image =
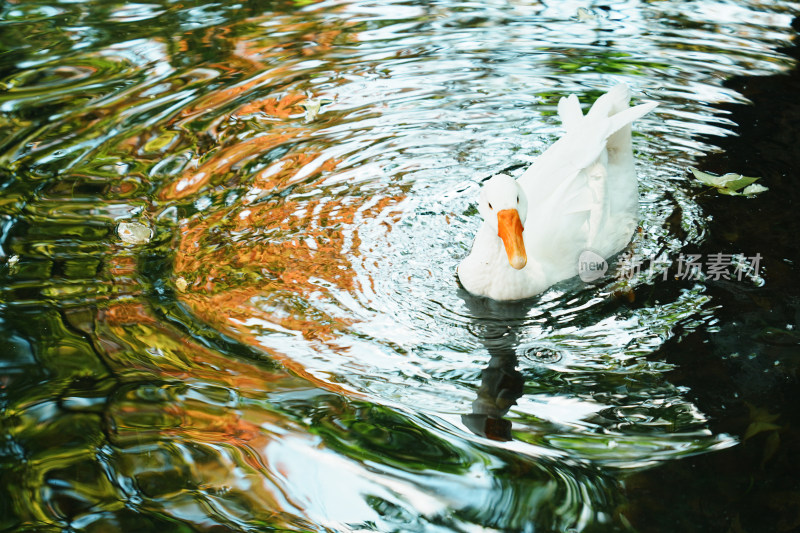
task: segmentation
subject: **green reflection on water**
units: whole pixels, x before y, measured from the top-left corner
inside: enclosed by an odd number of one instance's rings
[[[0,7],[0,192],[0,339],[0,406],[2,417],[0,524],[3,529],[105,531],[416,530],[627,531],[618,469],[637,469],[730,445],[734,440],[709,432],[705,417],[665,375],[670,366],[650,356],[667,338],[708,325],[714,312],[701,286],[683,289],[668,302],[626,308],[587,289],[558,289],[529,310],[484,317],[459,299],[451,271],[474,226],[473,192],[476,179],[539,152],[556,133],[552,116],[558,96],[574,91],[591,100],[618,76],[664,100],[664,122],[653,122],[638,148],[647,151],[645,225],[652,241],[642,246],[678,251],[685,239],[662,231],[665,208],[682,207],[694,243],[705,224],[689,196],[674,186],[679,168],[705,147],[691,137],[728,126],[706,102],[739,98],[715,80],[744,71],[776,71],[789,62],[771,49],[782,40],[783,2],[768,15],[734,23],[741,36],[718,31],[720,25],[674,2],[622,7],[592,25],[580,25],[572,13],[542,5],[387,2],[97,3],[7,3]],[[154,229],[151,239],[128,244],[117,237],[121,220]],[[543,343],[562,358],[531,360],[520,349]],[[492,335],[508,320],[516,325],[513,342],[499,346]],[[301,104],[322,96],[333,101],[312,118]]]

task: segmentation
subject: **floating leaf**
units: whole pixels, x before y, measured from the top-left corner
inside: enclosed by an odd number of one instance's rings
[[[716,176],[699,170],[690,166],[690,170],[697,180],[705,184],[715,188],[722,194],[736,196],[746,194],[756,194],[767,190],[767,188],[759,185],[752,185],[760,178],[756,177],[747,177],[740,174],[732,173],[728,173],[722,176]],[[738,192],[744,188],[753,192]]]
[[[689,167],[690,171],[692,172],[696,179],[707,185],[717,188],[724,187],[726,181],[723,180],[724,177],[716,176],[703,172],[693,167]]]
[[[152,237],[152,230],[147,225],[136,222],[121,222],[117,227],[117,232],[120,239],[127,244],[144,244],[149,242]]]

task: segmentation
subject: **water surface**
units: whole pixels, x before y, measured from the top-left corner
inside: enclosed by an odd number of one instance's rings
[[[611,8],[574,2],[367,2],[8,3],[1,9],[0,104],[0,227],[3,339],[0,406],[4,414],[2,528],[101,530],[256,531],[279,529],[302,531],[631,531],[622,488],[627,475],[697,454],[712,453],[737,444],[737,436],[716,430],[683,385],[669,381],[674,366],[656,355],[664,345],[697,331],[724,328],[704,278],[674,281],[680,254],[706,240],[710,222],[686,167],[718,149],[707,139],[732,135],[735,125],[718,106],[748,101],[722,81],[736,75],[765,75],[789,70],[794,62],[776,49],[789,45],[792,2],[622,2]],[[629,83],[637,101],[657,100],[660,108],[635,124],[634,142],[641,185],[641,230],[628,252],[653,264],[633,277],[615,268],[597,284],[566,281],[528,302],[499,305],[471,298],[458,288],[454,273],[480,223],[475,203],[482,178],[530,162],[561,133],[555,112],[558,98],[574,92],[587,104],[620,80]],[[758,289],[765,279],[751,272],[735,282]]]

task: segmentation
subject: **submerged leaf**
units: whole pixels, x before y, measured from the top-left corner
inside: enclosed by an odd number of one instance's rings
[[[781,416],[778,414],[773,414],[764,408],[759,408],[748,404],[748,408],[750,417],[750,423],[747,428],[744,437],[744,441],[760,433],[779,430],[781,426],[776,423]]]
[[[178,134],[175,132],[166,132],[148,141],[144,146],[144,152],[156,152],[161,151],[165,148],[168,147],[177,136]]]
[[[760,421],[756,421],[749,424],[745,432],[744,441],[762,432],[775,431],[781,428],[779,425],[773,423]]]

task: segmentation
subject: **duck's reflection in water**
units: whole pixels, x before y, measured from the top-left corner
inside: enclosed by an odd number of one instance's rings
[[[485,344],[491,356],[489,363],[482,371],[481,383],[476,400],[472,404],[473,413],[462,415],[462,421],[472,432],[491,439],[506,441],[511,440],[511,422],[503,418],[509,410],[523,394],[524,377],[516,368],[517,360],[515,351],[516,343],[516,333],[509,328],[500,338],[486,339]]]
[[[524,392],[524,376],[516,369],[517,361],[518,334],[529,307],[521,303],[501,303],[474,296],[462,289],[459,294],[464,300],[473,318],[473,331],[480,340],[491,356],[488,365],[482,370],[480,386],[477,397],[472,404],[472,413],[462,415],[462,421],[467,428],[474,433],[494,440],[505,441],[511,440],[511,422],[504,417]]]

